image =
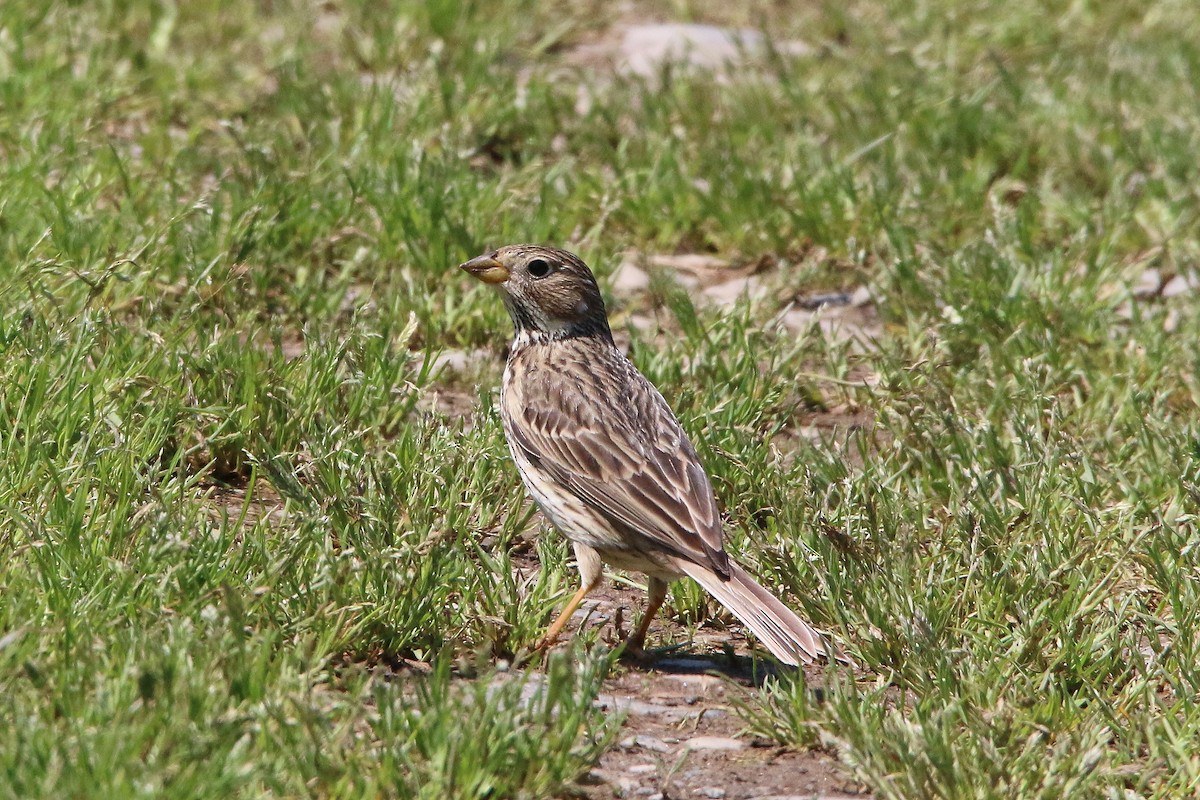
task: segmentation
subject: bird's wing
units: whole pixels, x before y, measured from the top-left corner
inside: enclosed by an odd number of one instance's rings
[[[729,560],[722,547],[723,528],[710,481],[683,429],[658,391],[622,356],[615,354],[598,364],[569,358],[525,371],[523,380],[510,382],[503,395],[502,410],[512,442],[562,486],[611,519],[673,554],[709,567],[723,577],[729,577]],[[521,372],[521,363],[511,365]]]

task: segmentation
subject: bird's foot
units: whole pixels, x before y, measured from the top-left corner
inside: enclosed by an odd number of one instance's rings
[[[515,669],[542,662],[547,659],[551,648],[560,641],[560,637],[544,636],[533,644],[520,649],[514,657],[512,665]]]
[[[542,638],[532,646],[532,651],[541,653],[545,653],[556,644],[559,642],[560,638],[558,635],[551,636],[547,635]]]

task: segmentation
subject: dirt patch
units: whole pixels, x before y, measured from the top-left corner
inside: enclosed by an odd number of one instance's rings
[[[449,385],[434,383],[422,390],[416,408],[418,412],[463,421],[465,431],[471,429],[479,403],[477,392],[460,385],[453,384]]]
[[[809,796],[849,795],[863,796],[863,788],[852,780],[833,755],[822,751],[798,752],[779,747],[772,742],[740,736],[743,725],[735,710],[736,703],[757,691],[752,673],[714,659],[694,656],[667,658],[645,671],[630,671],[610,681],[600,701],[625,710],[627,716],[617,745],[606,752],[585,780],[584,792],[595,800],[630,797],[721,798],[732,800],[794,794]],[[820,681],[818,669],[809,680]]]
[[[768,50],[763,32],[754,28],[657,19],[652,10],[628,8],[608,28],[592,32],[565,53],[564,63],[592,74],[618,74],[636,77],[654,83],[668,67],[707,73],[716,81],[726,81],[767,58]],[[799,40],[773,42],[771,52],[777,55],[795,57],[812,55],[814,48]]]
[[[280,523],[283,519],[285,501],[266,479],[259,479],[253,487],[252,494],[248,496],[248,486],[213,485],[209,491],[204,504],[215,519],[224,518],[231,520],[240,520],[243,526],[250,527],[267,516]]]
[[[685,626],[659,615],[652,625],[648,643],[670,652],[635,665],[624,665],[608,680],[598,702],[603,706],[627,714],[617,745],[605,753],[580,788],[592,800],[635,797],[744,799],[795,796],[829,798],[867,796],[832,753],[821,750],[797,752],[768,741],[742,736],[744,726],[736,711],[739,702],[751,702],[763,680],[780,667],[750,657],[751,647],[740,625],[733,619],[698,628],[689,643]],[[608,580],[584,602],[567,632],[572,635],[580,628],[597,628],[600,640],[615,645],[640,616],[646,598],[641,590]],[[820,687],[825,677],[820,665],[804,668],[809,687]],[[522,569],[537,569],[536,561],[522,556]]]

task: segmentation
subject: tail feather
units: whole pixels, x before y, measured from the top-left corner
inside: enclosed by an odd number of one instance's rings
[[[780,661],[795,666],[805,663],[811,663],[822,657],[849,661],[837,648],[827,644],[816,630],[790,610],[777,598],[759,584],[737,564],[730,562],[730,577],[725,579],[700,564],[679,560],[678,567],[695,580],[710,594],[725,606],[758,637],[770,652]]]

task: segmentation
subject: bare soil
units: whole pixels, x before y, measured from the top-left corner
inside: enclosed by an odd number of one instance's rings
[[[591,800],[632,797],[749,799],[754,798],[842,798],[869,797],[831,753],[821,749],[797,752],[771,742],[743,735],[744,725],[736,712],[738,703],[751,703],[762,682],[778,667],[751,657],[751,647],[739,625],[699,627],[689,643],[686,628],[660,614],[653,624],[647,641],[665,654],[627,664],[610,678],[598,702],[627,715],[616,746],[607,751],[579,788]],[[607,581],[584,602],[573,623],[577,626],[598,627],[601,640],[616,642],[638,618],[646,600],[639,590]],[[819,687],[825,679],[820,665],[804,668],[809,687]]]

